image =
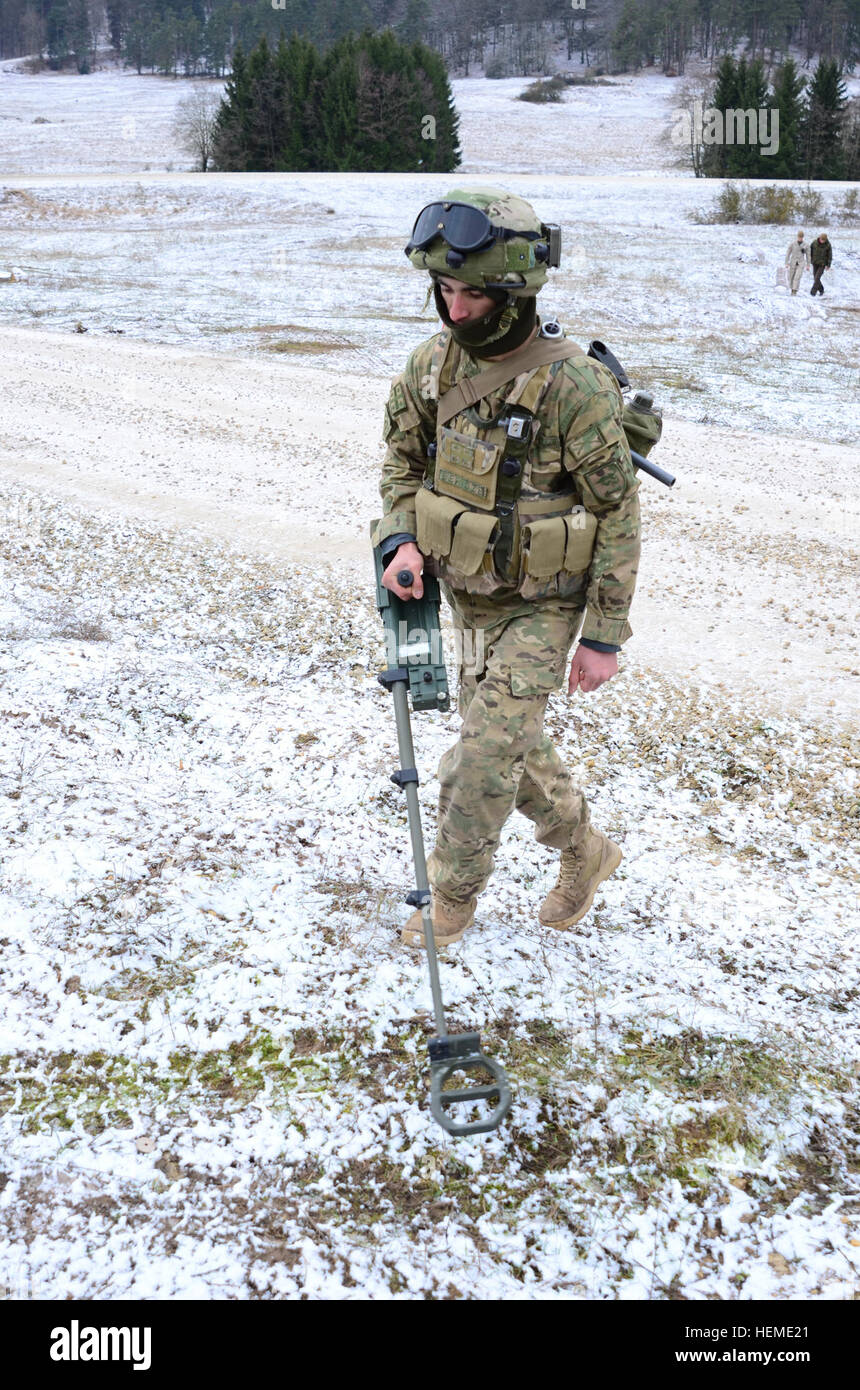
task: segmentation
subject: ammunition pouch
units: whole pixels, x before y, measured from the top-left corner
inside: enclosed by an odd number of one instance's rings
[[[465,576],[474,576],[483,570],[492,571],[492,545],[498,522],[494,513],[480,513],[473,511],[469,505],[450,497],[437,494],[425,485],[417,493],[415,499],[418,548],[424,556],[429,556]]]
[[[525,575],[535,580],[548,580],[563,570],[576,575],[585,573],[590,565],[598,519],[581,506],[576,506],[566,515],[534,520],[522,526],[523,568]]]

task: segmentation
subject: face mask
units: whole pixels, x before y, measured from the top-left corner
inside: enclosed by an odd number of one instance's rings
[[[501,291],[486,290],[488,297],[502,301],[495,310],[478,320],[455,326],[450,319],[438,283],[434,280],[433,285],[434,299],[440,318],[450,328],[455,341],[472,355],[480,358],[493,356],[514,350],[528,337],[536,323],[536,297],[518,298],[507,304],[508,296]]]

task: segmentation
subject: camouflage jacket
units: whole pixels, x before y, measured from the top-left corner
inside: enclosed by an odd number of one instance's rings
[[[612,372],[592,359],[577,355],[544,368],[550,379],[537,412],[538,428],[529,450],[519,505],[527,508],[527,500],[573,487],[572,500],[595,518],[594,546],[586,574],[558,576],[555,582],[518,590],[524,598],[558,597],[586,608],[581,638],[601,643],[620,644],[630,635],[628,616],[634,590],[640,549],[638,486],[621,420],[623,400]],[[387,450],[382,466],[381,489],[384,515],[375,530],[374,544],[398,534],[417,535],[415,497],[425,477],[428,446],[436,437],[436,400],[458,379],[476,375],[490,365],[473,358],[443,331],[418,346],[409,357],[404,372],[394,381],[386,408],[384,434]],[[511,383],[484,400],[481,413],[491,417],[500,411],[511,391]],[[512,596],[509,589],[499,589],[499,598]]]

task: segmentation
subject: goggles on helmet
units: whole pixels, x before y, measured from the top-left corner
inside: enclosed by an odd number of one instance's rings
[[[437,237],[441,237],[452,250],[465,254],[483,251],[495,241],[512,239],[539,240],[544,233],[537,231],[518,231],[494,226],[482,210],[469,204],[456,202],[433,202],[422,209],[415,222],[410,241],[405,250],[407,254],[415,250],[426,250]]]

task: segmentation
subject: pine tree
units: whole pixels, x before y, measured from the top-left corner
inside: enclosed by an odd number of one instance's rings
[[[405,42],[420,42],[430,25],[431,21],[431,7],[430,0],[407,0],[405,13],[399,27],[399,34]]]
[[[107,0],[106,11],[111,42],[117,51],[121,51],[123,44],[123,38],[131,18],[129,11],[129,0]]]
[[[807,179],[837,179],[842,177],[842,154],[840,136],[847,100],[845,87],[840,78],[838,66],[835,60],[821,59],[818,64],[808,91],[806,108],[802,125],[802,139],[805,168],[804,172]]]
[[[796,176],[800,172],[799,165],[801,157],[801,128],[804,114],[803,97],[805,82],[799,73],[794,60],[788,58],[779,70],[774,82],[771,104],[772,109],[779,112],[779,148],[776,154],[768,159],[769,173],[776,178],[788,178]]]
[[[276,167],[281,170],[311,170],[318,167],[318,134],[314,117],[314,105],[319,63],[317,51],[309,41],[294,34],[289,43],[281,36],[276,54],[276,64],[279,98],[282,104],[282,125],[279,141]]]
[[[457,168],[461,160],[461,153],[458,134],[459,117],[455,107],[448,74],[440,56],[424,44],[418,43],[412,47],[416,76],[422,89],[423,103],[421,139],[426,148],[419,157],[421,168],[438,172],[451,172]],[[432,136],[424,128],[424,116],[432,117]]]
[[[711,107],[721,113],[724,125],[726,110],[738,108],[740,87],[739,86],[738,67],[733,55],[726,53],[721,60],[717,70],[715,87]],[[724,177],[728,171],[728,148],[722,141],[709,143],[705,142],[702,166],[706,177]]]
[[[247,70],[250,98],[243,131],[245,146],[246,168],[254,171],[271,172],[277,167],[284,122],[284,97],[283,82],[265,35],[248,57]]]
[[[727,143],[731,132],[735,137],[737,143],[727,144],[727,171],[731,177],[755,178],[770,172],[768,167],[769,157],[762,155],[758,143],[758,129],[759,113],[766,111],[769,105],[768,88],[762,59],[754,59],[748,63],[742,57],[737,66],[737,110],[746,113],[753,113],[751,126],[745,115],[734,119],[732,132],[727,128],[725,132]]]
[[[736,6],[732,0],[712,0],[707,23],[707,34],[710,45],[710,54],[712,58],[720,51],[726,53],[734,48],[737,36],[734,29]]]
[[[801,15],[801,7],[800,0],[766,0],[762,18],[761,41],[762,52],[768,47],[771,65],[775,62],[777,53],[787,54],[792,40],[792,36],[798,25]]]
[[[193,6],[189,4],[180,14],[177,29],[177,55],[184,74],[189,77],[196,72],[203,56],[203,26]]]
[[[612,65],[613,71],[625,71],[636,70],[641,66],[643,41],[641,7],[637,0],[624,0],[622,12],[611,38]]]
[[[205,23],[202,45],[205,69],[217,77],[222,77],[229,66],[229,54],[232,38],[232,26],[229,11],[221,7],[217,7],[212,10]]]
[[[93,46],[93,36],[90,24],[88,0],[72,0],[68,14],[68,41],[70,51],[75,60],[78,72],[87,75],[90,71],[90,63]]]
[[[372,170],[407,171],[414,169],[421,156],[417,154],[422,120],[421,90],[416,78],[414,60],[409,50],[399,43],[390,30],[378,35],[367,32],[360,37],[358,47],[357,121],[358,127],[353,168]]]
[[[248,169],[246,153],[246,132],[250,123],[251,99],[251,87],[247,69],[247,62],[242,48],[239,44],[233,53],[231,74],[225,85],[225,93],[216,118],[216,126],[213,147],[213,165],[220,170],[243,171]]]
[[[358,59],[356,38],[347,36],[332,46],[323,58],[317,80],[314,108],[319,129],[319,137],[316,149],[316,167],[320,169],[338,170],[355,168],[356,153],[355,149],[358,119],[357,91],[358,87]]]
[[[48,0],[46,23],[46,44],[49,66],[54,69],[60,68],[69,55],[69,7],[68,0]]]

